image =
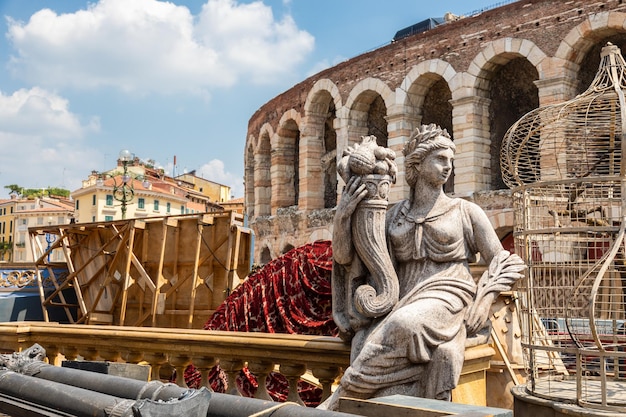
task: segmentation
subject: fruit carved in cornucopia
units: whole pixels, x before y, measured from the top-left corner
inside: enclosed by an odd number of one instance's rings
[[[338,165],[338,170],[343,180],[347,183],[349,179],[352,175],[360,175],[360,176],[372,174],[381,175],[388,175],[392,178],[392,182],[395,182],[397,167],[395,161],[395,151],[377,144],[377,140],[375,136],[361,136],[362,142],[353,145],[349,147],[343,152],[343,156]]]

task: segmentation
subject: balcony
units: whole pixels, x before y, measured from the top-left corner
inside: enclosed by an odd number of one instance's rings
[[[0,352],[20,351],[37,343],[45,348],[49,363],[57,365],[64,359],[71,360],[78,359],[133,363],[145,363],[151,365],[151,380],[161,379],[160,369],[169,365],[176,369],[177,385],[185,387],[184,370],[191,363],[201,372],[203,384],[208,384],[208,373],[217,362],[228,376],[229,393],[238,395],[235,380],[244,365],[257,377],[259,384],[255,397],[267,400],[271,398],[264,383],[271,372],[277,370],[289,381],[289,392],[287,401],[303,404],[297,392],[297,382],[307,373],[318,379],[323,392],[322,399],[327,398],[331,392],[331,386],[349,362],[350,347],[338,338],[331,337],[259,333],[243,333],[172,328],[132,327],[62,324],[47,322],[9,322],[0,324]],[[459,385],[453,392],[453,401],[484,406],[486,401],[485,374],[494,351],[486,344],[466,348],[464,366]]]

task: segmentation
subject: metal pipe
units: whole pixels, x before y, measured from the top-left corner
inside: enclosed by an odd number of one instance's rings
[[[145,382],[106,374],[102,374],[70,368],[63,368],[43,363],[40,367],[39,371],[33,375],[34,377],[80,388],[121,398],[132,399],[149,399],[166,401],[183,396],[193,390],[179,387],[173,384],[165,384],[159,381]],[[284,417],[297,415],[303,417],[353,417],[355,415],[305,407],[292,403],[281,403],[212,392],[207,417],[246,417],[255,413],[270,412],[270,408],[275,410],[265,416]]]
[[[105,410],[111,410],[117,407],[129,407],[134,401],[120,399],[109,395],[91,391],[76,387],[39,379],[6,370],[0,370],[0,392],[11,398],[18,398],[24,401],[54,410],[58,410],[61,413],[78,416],[107,417],[111,415]],[[4,402],[0,402],[0,410],[5,411],[2,407]],[[128,404],[123,404],[125,400]]]
[[[96,373],[72,368],[59,367],[44,363],[41,363],[38,368],[28,373],[34,377],[60,383],[106,394],[121,398],[136,399],[149,399],[166,401],[175,398],[179,398],[190,390],[187,388],[183,388],[171,383],[163,383],[159,381],[153,381],[147,382],[113,375]]]

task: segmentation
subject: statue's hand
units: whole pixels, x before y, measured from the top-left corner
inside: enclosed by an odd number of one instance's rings
[[[479,332],[486,324],[489,317],[491,306],[495,299],[495,293],[490,293],[480,299],[475,301],[469,308],[466,318],[466,323],[467,335],[471,336]]]
[[[523,271],[527,268],[524,262],[518,255],[502,250],[492,259],[487,270],[483,274],[477,285],[477,291],[475,296],[474,303],[470,305],[465,317],[468,335],[475,333],[484,325],[489,316],[491,305],[500,292],[510,290],[516,281],[523,277]]]
[[[349,216],[353,213],[357,206],[367,194],[366,186],[361,182],[361,178],[358,176],[352,176],[349,180],[344,189],[336,211],[346,216]]]

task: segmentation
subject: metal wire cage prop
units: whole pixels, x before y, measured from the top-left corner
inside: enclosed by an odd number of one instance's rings
[[[522,339],[528,376],[526,391],[539,397],[589,408],[626,412],[626,337],[625,303],[626,265],[625,242],[626,168],[624,159],[626,141],[626,104],[624,96],[626,64],[618,47],[609,44],[602,49],[599,69],[589,88],[570,101],[538,108],[525,115],[510,128],[503,141],[501,163],[504,181],[512,189],[515,214],[514,234],[516,251],[528,263],[526,277],[518,287],[518,308],[522,325]]]

